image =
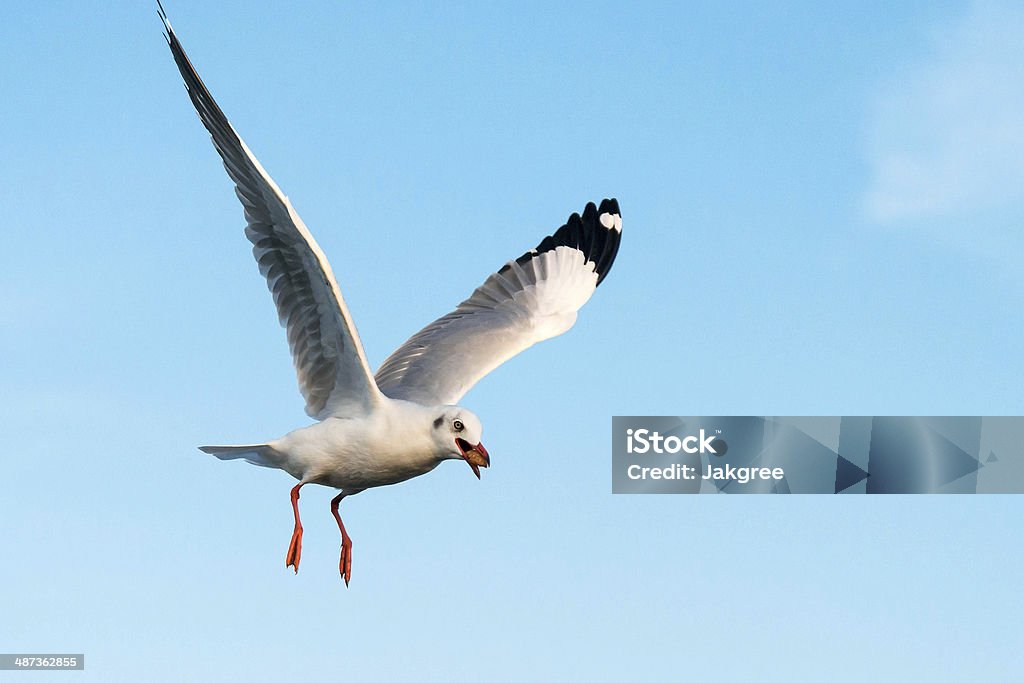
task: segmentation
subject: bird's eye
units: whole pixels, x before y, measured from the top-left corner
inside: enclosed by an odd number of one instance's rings
[[[462,421],[457,419],[453,421],[453,426],[455,430],[460,432],[464,430],[464,425]]]

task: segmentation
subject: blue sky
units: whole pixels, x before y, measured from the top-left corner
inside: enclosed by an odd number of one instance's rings
[[[482,417],[494,465],[478,483],[464,466],[442,466],[426,477],[345,501],[355,556],[351,590],[337,576],[338,533],[328,510],[330,490],[303,490],[305,546],[298,577],[283,568],[291,525],[286,474],[210,459],[194,446],[268,439],[306,423],[282,332],[242,232],[241,208],[181,85],[150,2],[50,3],[3,9],[0,24],[0,182],[7,246],[0,255],[0,432],[4,437],[0,651],[86,652],[85,680],[324,677],[457,680],[657,678],[713,675],[725,678],[1008,680],[1021,669],[1020,497],[772,498],[611,496],[609,435],[613,414],[1022,414],[1024,102],[1020,94],[1024,11],[999,3],[832,3],[498,4],[206,3],[172,0],[166,8],[194,63],[243,137],[291,199],[332,262],[373,364],[589,201],[617,195],[624,215],[624,241],[615,267],[572,331],[511,360],[462,401]]]

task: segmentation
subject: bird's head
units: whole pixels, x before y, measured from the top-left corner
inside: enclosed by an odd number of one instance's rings
[[[457,406],[444,406],[438,410],[432,424],[432,434],[439,453],[443,459],[462,459],[467,462],[479,480],[481,467],[489,467],[491,458],[481,442],[482,426],[478,417],[470,411]]]

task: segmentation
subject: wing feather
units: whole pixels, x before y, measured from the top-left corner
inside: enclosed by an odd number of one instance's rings
[[[378,370],[375,381],[386,396],[428,404],[454,404],[480,379],[503,362],[540,341],[562,334],[574,324],[577,314],[607,274],[617,253],[621,235],[621,219],[616,199],[605,199],[599,207],[589,203],[582,214],[573,214],[565,224],[537,246],[495,272],[453,311],[420,330],[389,357]]]
[[[381,395],[374,381],[357,332],[327,259],[290,203],[232,127],[191,64],[161,7],[160,11],[171,52],[184,80],[190,98],[202,122],[209,132],[242,205],[247,223],[245,230],[261,273],[266,279],[277,309],[280,323],[285,327],[301,393],[306,401],[306,413],[321,419],[333,413],[364,414],[370,411]]]

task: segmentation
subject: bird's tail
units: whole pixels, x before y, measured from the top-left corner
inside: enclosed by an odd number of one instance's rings
[[[252,464],[264,467],[277,467],[278,453],[270,446],[266,444],[256,445],[214,446],[200,446],[199,449],[204,452],[213,455],[219,459],[224,460],[243,459]]]

